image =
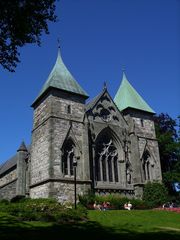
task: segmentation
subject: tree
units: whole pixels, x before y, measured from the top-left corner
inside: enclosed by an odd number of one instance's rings
[[[180,117],[178,117],[179,121],[179,123],[177,123],[177,121],[172,119],[168,114],[164,114],[162,112],[159,116],[155,116],[155,121],[156,133],[159,145],[160,156],[163,180],[164,185],[167,187],[170,196],[173,197],[177,200],[179,194],[175,192],[173,187],[173,183],[178,182],[180,182]]]
[[[179,160],[180,153],[179,152],[179,138],[176,127],[177,127],[177,122],[171,118],[168,114],[161,113],[161,114],[155,116],[154,120],[155,122],[156,133],[159,145],[160,156],[162,172],[170,171],[175,163]]]
[[[39,45],[41,44],[41,37],[42,33],[49,34],[48,27],[48,22],[57,22],[57,17],[55,14],[55,0],[0,0],[0,63],[2,67],[12,72],[14,72],[17,65],[20,61],[19,56],[20,56],[19,49],[21,47],[28,43],[35,43]]]
[[[168,200],[168,193],[166,187],[162,184],[158,182],[149,182],[145,184],[143,194],[143,199],[150,208],[151,206],[151,208],[160,206]]]

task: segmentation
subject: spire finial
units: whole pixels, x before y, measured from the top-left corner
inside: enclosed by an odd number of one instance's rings
[[[122,72],[125,73],[125,69],[126,71],[124,64],[122,67]]]
[[[17,152],[22,151],[27,151],[27,149],[24,141],[24,139],[21,143],[20,147],[18,148]]]
[[[107,83],[108,82],[104,81],[103,90],[106,90],[107,88]]]
[[[58,48],[58,58],[61,57],[60,44],[60,38],[58,36],[57,40]]]
[[[58,49],[60,49],[60,38],[58,36],[57,41],[58,45]]]

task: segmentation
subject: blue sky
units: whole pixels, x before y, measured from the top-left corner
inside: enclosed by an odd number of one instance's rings
[[[84,89],[90,94],[90,99],[97,95],[102,89],[105,80],[112,98],[118,89],[122,76],[122,68],[125,67],[128,80],[138,92],[157,114],[162,112],[167,113],[173,118],[177,118],[180,113],[180,43],[180,0],[61,0],[57,2],[57,7],[56,11],[59,19],[58,23],[50,24],[50,35],[43,35],[41,47],[33,45],[27,45],[21,49],[21,62],[18,66],[15,73],[10,73],[0,68],[1,87],[0,102],[1,115],[0,122],[1,133],[0,138],[0,164],[14,155],[22,140],[24,140],[26,144],[30,144],[33,116],[33,110],[30,106],[38,94],[42,86],[46,80],[56,60],[57,54],[57,38],[60,37],[61,54],[65,64],[75,78]]]

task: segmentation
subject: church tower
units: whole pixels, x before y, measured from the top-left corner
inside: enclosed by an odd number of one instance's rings
[[[60,201],[67,200],[73,201],[74,193],[74,173],[73,162],[77,160],[77,194],[81,193],[84,189],[90,185],[89,176],[85,169],[88,169],[88,149],[86,149],[88,145],[83,122],[84,115],[85,101],[88,97],[87,93],[82,88],[76,81],[64,64],[60,52],[59,48],[56,62],[51,72],[40,93],[32,105],[34,109],[34,117],[32,134],[31,155],[31,174],[30,197],[35,198],[44,197],[42,198],[53,197],[57,197]],[[86,157],[86,163],[84,160]]]
[[[129,124],[129,132],[131,141],[130,158],[131,163],[133,167],[133,181],[135,185],[138,189],[140,185],[150,181],[158,180],[161,181],[161,171],[159,154],[158,143],[156,137],[153,116],[155,113],[150,107],[137,92],[129,82],[124,72],[121,84],[115,96],[114,101],[119,109],[123,114]],[[142,195],[142,192],[140,192],[135,195]]]

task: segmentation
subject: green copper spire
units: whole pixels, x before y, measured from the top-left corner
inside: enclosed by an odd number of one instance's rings
[[[119,109],[120,111],[124,110],[128,108],[132,108],[144,111],[151,113],[155,113],[149,106],[142,98],[132,86],[127,79],[125,74],[123,71],[123,76],[121,84],[115,96],[114,101]]]
[[[40,93],[35,101],[40,98],[45,91],[49,88],[51,87],[67,91],[68,92],[69,92],[81,95],[85,97],[86,98],[88,98],[88,95],[77,82],[66,67],[62,60],[60,52],[60,48],[58,48],[58,53],[56,62],[51,72]]]

